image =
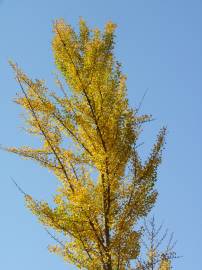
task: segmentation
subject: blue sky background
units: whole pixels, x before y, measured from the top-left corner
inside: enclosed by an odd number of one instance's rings
[[[156,120],[145,126],[145,130],[142,139],[145,143],[140,149],[146,155],[155,139],[155,135],[161,126],[166,125],[169,131],[162,165],[160,169],[157,186],[159,193],[158,203],[153,211],[158,222],[164,221],[165,225],[174,232],[177,242],[176,251],[184,257],[176,261],[174,269],[181,270],[202,270],[201,254],[202,250],[202,174],[201,170],[202,136],[202,31],[202,0],[196,0],[127,0],[123,1],[107,0],[98,1],[88,0],[56,0],[31,1],[23,0],[13,1],[5,0],[0,2],[0,92],[0,120],[1,124],[0,143],[4,145],[30,145],[34,140],[28,135],[24,134],[20,127],[22,123],[19,117],[20,108],[11,101],[19,89],[11,69],[8,65],[8,59],[14,59],[31,77],[46,79],[48,85],[53,88],[53,78],[52,73],[55,69],[51,50],[52,28],[52,20],[62,17],[76,28],[79,16],[87,20],[90,26],[103,27],[106,21],[111,20],[118,24],[115,52],[119,61],[123,64],[124,71],[128,78],[128,95],[131,106],[137,106],[146,89],[149,89],[141,109],[143,113],[151,113]],[[49,253],[46,248],[53,241],[24,206],[23,198],[10,180],[10,175],[22,186],[24,190],[39,199],[44,198],[50,199],[56,187],[57,182],[50,173],[30,161],[23,160],[16,156],[0,151],[1,184],[0,203],[1,223],[0,221],[1,242],[0,249],[1,269],[29,270],[44,269],[76,269],[67,265],[58,257]]]

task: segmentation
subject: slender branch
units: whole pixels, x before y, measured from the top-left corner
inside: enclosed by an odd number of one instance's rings
[[[142,106],[144,100],[147,94],[149,89],[147,88],[144,93],[140,101],[136,111],[138,113],[140,110]]]
[[[29,105],[30,109],[31,112],[34,118],[35,119],[38,126],[42,133],[48,144],[52,150],[61,167],[66,178],[72,191],[74,190],[74,189],[71,183],[64,166],[52,144],[46,133],[43,129],[39,121],[35,111],[28,96],[21,83],[20,79],[17,74],[17,79],[23,93]]]

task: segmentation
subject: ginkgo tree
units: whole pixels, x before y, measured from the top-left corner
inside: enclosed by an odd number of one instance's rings
[[[139,115],[139,110],[130,108],[127,97],[126,76],[122,73],[120,63],[116,61],[114,54],[114,33],[116,25],[111,22],[107,23],[103,32],[98,29],[89,29],[84,20],[80,19],[78,33],[61,19],[54,23],[54,34],[52,45],[56,65],[64,80],[57,79],[58,90],[54,92],[49,90],[43,80],[31,80],[16,64],[11,63],[21,90],[15,101],[25,109],[26,115],[26,128],[29,133],[38,137],[41,142],[41,148],[35,148],[24,146],[19,148],[11,147],[6,150],[35,161],[52,172],[57,178],[60,184],[54,198],[54,206],[50,206],[47,202],[33,199],[30,195],[25,194],[26,205],[45,227],[52,229],[58,234],[57,244],[49,247],[50,251],[60,255],[67,261],[80,269],[99,270],[119,270],[132,269],[131,262],[138,258],[140,251],[142,231],[136,226],[140,220],[147,216],[157,199],[157,192],[155,188],[158,167],[161,161],[162,150],[164,143],[166,128],[161,128],[150,154],[146,160],[141,160],[138,147],[139,137],[144,123],[151,120],[151,115]],[[170,270],[170,262],[165,258],[156,266],[161,270]],[[147,269],[142,266],[137,264],[136,269]]]

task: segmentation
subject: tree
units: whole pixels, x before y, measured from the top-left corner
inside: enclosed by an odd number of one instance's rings
[[[142,245],[142,249],[138,257],[136,266],[134,270],[171,270],[171,261],[174,259],[179,258],[174,250],[176,244],[173,240],[173,234],[172,232],[168,238],[168,228],[162,233],[163,223],[157,229],[154,217],[146,223],[145,219],[143,228],[144,232],[141,241]],[[165,240],[168,239],[167,243],[165,246]]]
[[[62,20],[56,21],[54,25],[54,36],[52,44],[56,65],[68,86],[67,90],[61,80],[57,78],[58,91],[53,92],[49,91],[42,80],[31,80],[16,64],[11,63],[22,92],[16,99],[16,103],[22,106],[26,112],[26,119],[27,131],[31,134],[39,137],[42,143],[40,148],[23,147],[19,148],[13,147],[6,150],[36,161],[55,175],[61,184],[54,197],[54,207],[49,206],[48,202],[35,200],[29,195],[25,194],[26,205],[45,227],[53,229],[57,233],[61,234],[62,240],[54,236],[49,232],[58,244],[49,248],[51,252],[59,254],[67,261],[75,265],[79,268],[93,270],[115,270],[131,269],[131,260],[136,260],[139,256],[142,231],[136,226],[141,219],[147,216],[156,201],[157,195],[155,184],[157,177],[157,169],[160,164],[166,129],[161,129],[149,157],[143,162],[139,156],[138,140],[144,123],[151,120],[151,115],[139,115],[139,110],[130,108],[126,94],[126,78],[122,73],[120,63],[116,61],[113,51],[114,45],[114,33],[116,25],[111,22],[107,23],[103,34],[97,29],[91,30],[81,18],[79,25],[80,29],[78,35],[71,27]],[[165,267],[161,265],[161,269],[170,269]],[[163,258],[161,264],[165,264]]]

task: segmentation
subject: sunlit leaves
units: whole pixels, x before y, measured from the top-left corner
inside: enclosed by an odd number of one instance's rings
[[[62,94],[48,90],[43,80],[32,80],[15,65],[11,63],[22,93],[14,100],[26,110],[26,127],[28,132],[39,137],[41,141],[41,148],[35,149],[30,147],[12,148],[6,148],[11,152],[36,161],[41,165],[52,171],[59,181],[60,185],[54,198],[54,206],[50,206],[46,201],[35,201],[31,196],[26,196],[27,207],[35,214],[43,225],[61,233],[62,241],[57,241],[58,245],[49,247],[51,252],[59,254],[67,261],[74,264],[79,268],[93,270],[129,269],[131,259],[136,259],[139,253],[141,232],[135,229],[135,225],[140,218],[146,216],[156,201],[157,193],[154,187],[157,176],[157,169],[161,161],[162,147],[164,143],[165,129],[160,132],[148,159],[144,163],[140,158],[136,147],[142,128],[142,124],[151,120],[151,115],[138,116],[138,110],[130,109],[127,98],[126,77],[121,70],[121,66],[116,60],[113,52],[114,44],[114,33],[116,25],[111,22],[107,23],[103,32],[98,29],[89,29],[85,21],[80,18],[78,35],[71,26],[60,20],[54,22],[54,35],[52,46],[56,65],[69,87],[66,92],[58,78],[57,82]],[[167,269],[162,262],[161,270]]]

